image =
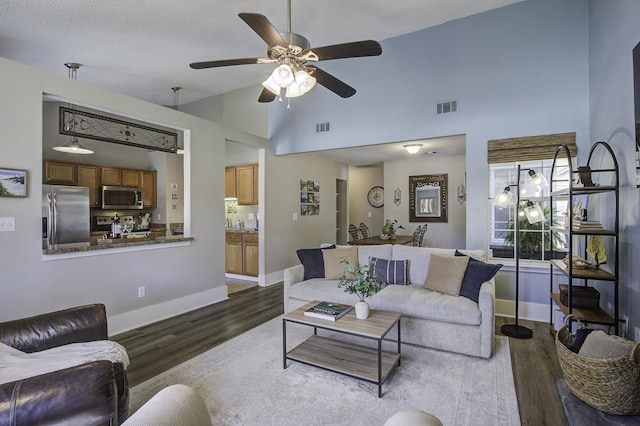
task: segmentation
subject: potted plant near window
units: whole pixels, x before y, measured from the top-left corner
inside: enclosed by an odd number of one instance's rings
[[[357,319],[367,319],[369,315],[369,306],[364,299],[373,295],[381,289],[381,283],[378,277],[376,276],[374,267],[372,262],[366,265],[362,265],[352,266],[345,258],[340,262],[345,264],[345,269],[338,283],[338,288],[343,288],[346,293],[350,294],[354,294],[360,299],[355,305],[355,311]]]

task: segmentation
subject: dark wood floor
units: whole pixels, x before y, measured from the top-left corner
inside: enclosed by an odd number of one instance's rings
[[[128,371],[130,385],[134,386],[164,371],[277,316],[283,312],[283,291],[281,284],[267,287],[254,287],[231,294],[228,300],[172,318],[118,335],[111,338],[126,347],[131,361]],[[534,337],[528,340],[510,339],[510,349],[522,425],[568,425],[554,384],[556,379],[562,376],[555,350],[554,341],[547,324],[521,320],[519,324],[532,328]],[[513,322],[504,317],[496,317],[496,334],[501,334],[500,325]]]

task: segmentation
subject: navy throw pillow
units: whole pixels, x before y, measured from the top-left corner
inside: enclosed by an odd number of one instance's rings
[[[315,278],[325,278],[324,260],[322,252],[323,249],[336,249],[335,244],[324,248],[298,249],[296,252],[298,257],[304,268],[304,280]]]
[[[503,265],[501,264],[489,264],[470,257],[469,261],[463,280],[460,292],[460,296],[464,296],[477,303],[479,299],[479,294],[480,288],[484,282],[493,278]],[[456,250],[455,255],[458,256],[465,256],[465,255]]]
[[[389,260],[370,257],[370,261],[373,265],[376,278],[382,283],[387,284],[408,285],[408,260]]]

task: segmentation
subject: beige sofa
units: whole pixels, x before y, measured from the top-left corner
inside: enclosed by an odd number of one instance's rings
[[[409,260],[409,285],[388,285],[375,295],[367,299],[371,309],[393,311],[401,313],[401,340],[406,343],[486,358],[492,357],[494,342],[495,283],[493,278],[481,284],[477,303],[467,297],[450,295],[425,289],[423,285],[427,276],[431,254],[454,256],[456,250],[398,245],[358,246],[358,263],[367,265],[370,257],[393,260]],[[284,300],[285,312],[289,312],[314,300],[335,302],[353,305],[357,300],[356,296],[345,293],[343,289],[337,287],[338,280],[327,280],[323,278],[315,278],[304,280],[304,266],[301,264],[284,270]],[[485,253],[481,250],[458,250],[462,253],[481,261]],[[395,339],[395,329],[389,337]]]

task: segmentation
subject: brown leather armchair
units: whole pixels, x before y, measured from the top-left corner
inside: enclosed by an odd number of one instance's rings
[[[108,361],[98,361],[13,382],[0,385],[0,424],[17,424],[15,425],[66,423],[90,425],[117,424],[124,422],[128,416],[129,392],[126,372],[122,364]],[[67,344],[100,340],[108,340],[106,314],[106,310],[104,304],[93,304],[12,321],[0,323],[0,342],[28,353],[35,352]]]

